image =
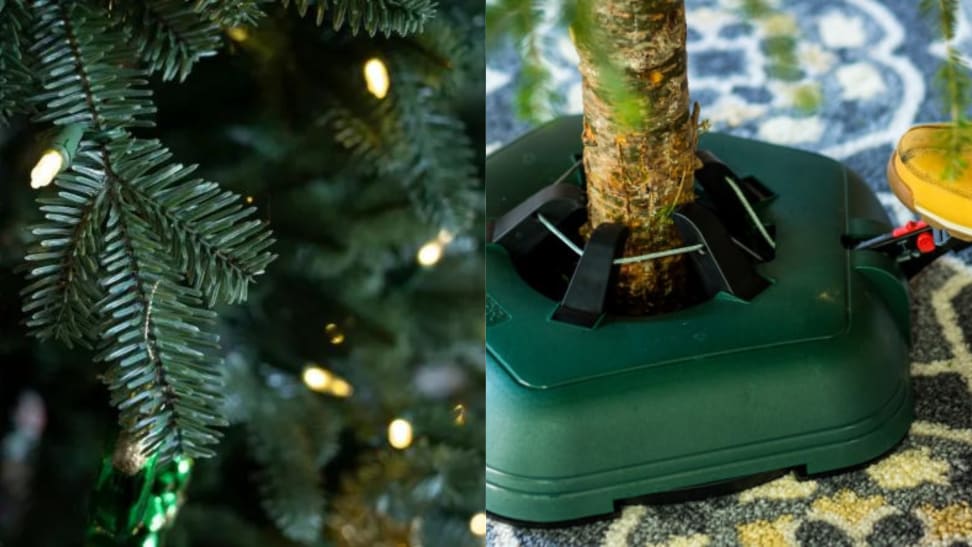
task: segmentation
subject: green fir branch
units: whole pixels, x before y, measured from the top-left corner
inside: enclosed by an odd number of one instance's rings
[[[157,141],[138,140],[131,143],[125,150],[125,163],[117,172],[120,182],[124,183],[127,196],[153,226],[179,271],[185,272],[191,284],[205,295],[206,302],[211,308],[218,302],[236,303],[245,301],[249,284],[277,257],[267,250],[275,241],[265,222],[252,218],[257,208],[244,206],[242,198],[233,192],[222,190],[218,184],[190,177],[197,167],[170,163],[172,154]]]
[[[99,243],[97,227],[101,225],[106,211],[103,179],[83,166],[77,166],[56,178],[55,183],[59,190],[55,196],[38,198],[46,223],[31,227],[31,234],[38,240],[25,258],[29,266],[27,278],[30,283],[21,293],[24,299],[23,312],[29,315],[26,323],[32,335],[40,339],[54,338],[71,347],[74,342],[89,347],[97,338],[97,323],[91,312],[101,292],[97,282]]]
[[[354,36],[362,29],[371,37],[380,32],[387,36],[398,34],[402,36],[421,32],[425,23],[434,16],[436,8],[435,0],[292,0],[300,17],[305,17],[308,12],[313,11],[316,24],[321,25],[329,12],[333,29],[337,31],[347,27]],[[281,0],[285,7],[290,5],[291,0]]]
[[[479,181],[474,161],[476,157],[461,122],[446,113],[436,111],[435,103],[410,82],[396,82],[395,87],[399,96],[394,103],[378,103],[370,113],[358,114],[341,107],[333,108],[321,121],[334,129],[336,139],[344,145],[361,165],[370,167],[380,176],[395,179],[407,192],[411,202],[423,220],[430,224],[456,233],[470,226],[473,214],[482,199],[476,191]]]
[[[292,377],[269,367],[261,367],[261,372],[254,372],[240,355],[234,355],[229,364],[228,383],[235,393],[242,394],[228,410],[235,420],[246,423],[248,445],[252,456],[260,467],[257,477],[263,508],[284,535],[295,542],[311,544],[320,538],[324,525],[324,494],[319,471],[336,454],[340,421],[333,415],[325,412],[320,400]],[[273,386],[269,383],[269,377],[274,377]]]
[[[9,0],[5,3],[0,2],[0,125],[7,125],[12,116],[29,112],[29,97],[33,91],[34,80],[28,67],[29,61],[23,57],[27,49],[25,42],[27,38],[26,34],[30,21],[30,15],[23,0]]]
[[[135,127],[150,127],[154,125],[149,117],[155,112],[143,71],[129,67],[134,56],[119,44],[125,44],[122,34],[112,27],[108,12],[83,2],[64,0],[36,0],[32,5],[34,13],[34,41],[31,52],[38,61],[34,70],[39,76],[43,90],[32,99],[45,107],[35,120],[59,125],[80,124],[102,134],[98,139]]]
[[[126,2],[118,6],[130,28],[140,57],[151,72],[160,72],[163,79],[184,81],[196,63],[203,58],[215,55],[221,43],[221,33],[219,27],[184,0],[147,0],[140,2]]]
[[[262,9],[262,5],[272,0],[194,0],[194,10],[205,15],[210,19],[221,26],[228,27],[255,25],[266,15]]]
[[[100,283],[107,294],[98,305],[98,313],[106,319],[102,329],[103,349],[94,359],[110,363],[104,379],[112,393],[111,401],[120,409],[120,424],[144,456],[157,454],[160,462],[166,462],[177,456],[208,457],[214,454],[209,446],[216,443],[221,434],[214,429],[227,423],[221,414],[223,381],[219,371],[218,336],[213,334],[215,314],[203,308],[199,293],[183,284],[166,261],[165,249],[155,240],[152,228],[139,217],[125,201],[120,184],[113,184],[109,190],[109,208],[101,264],[105,274]],[[111,178],[112,169],[103,163],[100,167]]]

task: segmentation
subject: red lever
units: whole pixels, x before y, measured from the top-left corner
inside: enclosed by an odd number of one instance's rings
[[[905,225],[894,229],[892,232],[892,237],[901,237],[925,228],[928,226],[926,222],[922,221],[908,221]]]
[[[931,233],[927,232],[918,235],[916,239],[916,246],[918,250],[922,253],[929,253],[935,250],[936,246],[934,240],[934,238]]]

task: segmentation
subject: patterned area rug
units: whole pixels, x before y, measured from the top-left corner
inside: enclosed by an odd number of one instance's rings
[[[565,528],[517,528],[505,523],[490,521],[486,544],[497,547],[669,545],[972,545],[972,253],[963,256],[942,258],[913,280],[914,351],[912,369],[917,418],[908,437],[893,452],[866,467],[824,477],[800,478],[790,474],[742,492],[679,504],[626,506],[617,517]],[[916,0],[781,0],[779,15],[758,21],[744,21],[737,12],[738,0],[688,0],[690,88],[716,130],[817,151],[844,161],[873,186],[898,223],[912,218],[887,190],[883,168],[897,138],[913,123],[942,118],[931,81],[944,49],[929,24],[918,15]],[[516,53],[510,47],[487,58],[487,140],[492,150],[530,128],[511,113],[518,68]],[[573,68],[572,47],[563,36],[550,39],[546,57],[566,98],[564,113],[580,112],[580,79]],[[762,51],[767,39],[783,34],[796,36],[802,78],[775,78]],[[961,1],[964,17],[958,32],[962,51],[972,55],[972,2]]]

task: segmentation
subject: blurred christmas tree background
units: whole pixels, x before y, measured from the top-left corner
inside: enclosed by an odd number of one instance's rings
[[[140,6],[180,9],[181,17],[209,17],[193,39],[206,45],[187,75],[166,55],[150,66],[156,128],[133,128],[135,136],[161,139],[180,163],[199,164],[198,174],[242,195],[274,232],[276,259],[249,289],[245,304],[217,307],[224,383],[222,412],[230,423],[212,458],[197,458],[177,517],[165,523],[165,545],[475,545],[483,543],[484,424],[482,211],[483,89],[483,4],[464,0],[437,6],[421,1],[297,2],[297,6],[251,1],[150,2],[123,4],[90,0],[87,4],[110,15],[109,24],[150,25]],[[31,240],[27,228],[42,218],[34,199],[52,189],[31,189],[29,173],[46,147],[51,125],[37,121],[37,104],[20,113],[8,100],[18,81],[9,45],[16,9],[31,4],[0,0],[0,25],[5,25],[0,55],[0,118],[8,118],[0,130],[0,432],[0,545],[79,545],[99,507],[91,498],[103,457],[111,454],[118,432],[118,416],[104,384],[105,365],[93,361],[94,351],[28,338],[20,293],[27,283],[20,267]],[[404,6],[422,15],[417,19],[376,17],[386,6]],[[131,40],[126,47],[152,53],[166,37],[162,29],[156,42]],[[21,40],[36,40],[37,33],[17,29]]]

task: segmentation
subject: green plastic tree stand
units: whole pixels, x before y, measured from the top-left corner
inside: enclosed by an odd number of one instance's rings
[[[550,320],[557,302],[524,282],[504,248],[491,243],[487,249],[487,433],[486,509],[494,515],[520,521],[548,523],[612,513],[625,499],[707,485],[790,468],[813,474],[861,464],[891,449],[907,433],[913,414],[908,371],[910,338],[908,285],[894,259],[873,251],[851,251],[842,243],[845,236],[864,238],[891,230],[885,211],[864,183],[840,163],[812,153],[719,134],[704,135],[699,147],[712,151],[739,175],[754,175],[779,197],[760,206],[759,216],[776,225],[776,258],[757,265],[757,272],[772,284],[749,302],[723,294],[678,312],[650,317],[605,316],[593,329]],[[581,149],[581,118],[571,117],[549,122],[487,158],[487,217],[494,220],[563,173]]]

